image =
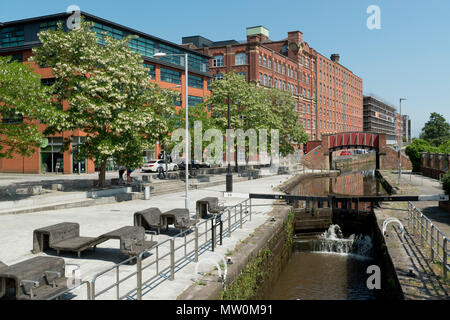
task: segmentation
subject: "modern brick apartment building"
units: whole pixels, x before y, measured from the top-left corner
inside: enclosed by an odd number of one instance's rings
[[[362,79],[358,77],[339,63],[339,55],[334,54],[329,59],[317,52],[304,41],[302,31],[289,31],[286,39],[275,41],[269,39],[269,30],[262,26],[247,28],[247,39],[244,43],[233,40],[215,42],[200,36],[183,37],[182,42],[184,46],[213,57],[210,63],[210,73],[213,79],[221,79],[224,73],[234,71],[245,76],[247,81],[251,81],[265,87],[273,87],[289,91],[295,96],[298,102],[297,109],[300,115],[300,120],[311,140],[319,140],[323,134],[347,131],[363,131],[363,88]]]
[[[144,65],[149,68],[149,74],[161,87],[173,89],[180,92],[184,101],[184,90],[185,80],[183,59],[178,56],[168,56],[157,59],[152,58],[156,50],[170,54],[189,54],[189,90],[188,105],[194,105],[202,102],[204,97],[208,94],[209,70],[209,56],[188,49],[176,44],[83,12],[82,15],[86,20],[94,22],[93,30],[100,36],[103,31],[119,40],[131,34],[139,37],[130,41],[130,48],[143,55]],[[29,159],[17,156],[12,159],[0,159],[0,172],[31,173],[49,172],[78,173],[92,173],[95,169],[94,161],[90,158],[80,162],[74,162],[71,150],[65,152],[61,151],[63,138],[72,136],[72,132],[64,132],[59,135],[46,137],[48,145],[37,150]],[[41,45],[37,34],[41,31],[49,29],[56,29],[57,21],[62,21],[64,26],[69,14],[64,13],[22,20],[0,23],[0,56],[11,56],[16,60],[26,62],[32,54],[32,48]],[[52,84],[54,80],[50,68],[40,68],[34,64],[33,69],[41,75],[43,84]],[[76,131],[71,148],[83,142],[85,133]],[[148,150],[144,156],[148,158],[153,158],[160,152],[160,146],[156,145],[153,150]],[[113,169],[117,166],[112,161],[108,165],[108,169]],[[40,129],[44,131],[45,125],[39,125]],[[176,105],[181,107],[181,102],[175,102]]]

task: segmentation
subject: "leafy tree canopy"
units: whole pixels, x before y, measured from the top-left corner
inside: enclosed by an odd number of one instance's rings
[[[420,138],[426,140],[432,145],[437,147],[445,142],[445,141],[450,140],[450,126],[443,116],[438,113],[432,112],[429,120],[424,126],[420,135]]]
[[[53,89],[55,94],[51,100],[54,104],[65,105],[65,108],[49,121],[45,134],[52,134],[64,131],[75,131],[71,136],[80,135],[78,130],[87,135],[85,143],[81,146],[77,157],[95,159],[100,166],[99,185],[104,185],[107,158],[112,158],[128,168],[135,168],[141,165],[143,151],[168,134],[170,130],[167,120],[175,113],[173,102],[175,98],[174,91],[161,89],[157,84],[150,81],[149,70],[144,66],[141,55],[129,49],[129,42],[132,37],[116,40],[103,34],[103,45],[99,45],[96,33],[91,30],[93,23],[83,21],[78,29],[65,32],[60,23],[57,30],[50,30],[39,33],[42,46],[33,49],[34,55],[33,60],[40,65],[51,67],[56,80]],[[71,138],[65,140],[65,147],[68,148]]]
[[[29,64],[25,64],[15,61],[11,61],[11,57],[0,57],[0,137],[0,158],[12,158],[13,154],[18,154],[22,156],[29,156],[37,150],[41,143],[41,135],[36,124],[31,122],[34,119],[43,119],[51,118],[55,111],[47,101],[48,92],[45,87],[41,84],[40,76],[34,73]]]

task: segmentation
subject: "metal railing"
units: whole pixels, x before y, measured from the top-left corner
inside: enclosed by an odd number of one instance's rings
[[[435,261],[437,259],[442,265],[442,276],[445,281],[448,275],[448,271],[450,271],[450,267],[448,264],[448,240],[444,233],[439,228],[433,224],[431,220],[427,217],[412,203],[408,201],[408,226],[412,226],[414,234],[418,234],[422,245],[427,244],[430,249],[430,257],[431,261]]]
[[[91,300],[91,283],[88,281],[83,281],[78,284],[78,285],[68,288],[64,291],[57,294],[48,298],[47,299],[47,300],[51,300],[60,299],[78,289],[82,290],[81,289],[82,286],[86,285],[86,298],[87,300]]]
[[[149,291],[152,289],[152,284],[156,284],[160,280],[174,280],[176,272],[180,270],[187,264],[193,262],[197,263],[200,255],[209,249],[213,251],[218,244],[222,244],[224,236],[231,237],[232,232],[238,229],[242,229],[244,222],[252,220],[251,199],[247,199],[235,205],[226,207],[222,212],[200,222],[187,230],[183,231],[172,237],[143,252],[138,256],[130,258],[95,275],[90,282],[91,292],[89,299],[95,299],[101,297],[107,299],[134,299],[141,300],[144,288]],[[123,265],[136,262],[136,269],[127,273],[122,279],[120,276],[120,269]],[[104,277],[114,281],[97,292],[97,280]],[[121,294],[121,288],[125,288],[126,293]],[[115,276],[111,278],[111,273],[115,271]],[[217,236],[217,227],[221,228]]]

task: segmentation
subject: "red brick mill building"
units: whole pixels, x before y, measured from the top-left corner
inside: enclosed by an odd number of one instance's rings
[[[189,62],[188,105],[192,106],[203,101],[204,97],[208,94],[209,72],[209,56],[188,49],[176,44],[86,13],[82,13],[86,20],[94,22],[93,30],[99,35],[104,32],[117,39],[136,34],[139,37],[130,41],[130,48],[143,55],[144,65],[148,67],[151,78],[163,88],[169,88],[180,92],[183,101],[185,101],[184,92],[185,81],[184,64],[179,56],[168,56],[157,59],[152,57],[156,50],[170,54],[189,54]],[[80,162],[74,161],[72,150],[79,144],[83,143],[85,134],[80,131],[75,131],[70,150],[65,152],[61,151],[63,139],[71,136],[73,132],[64,132],[58,135],[45,137],[45,144],[30,157],[16,156],[12,159],[0,159],[0,172],[7,173],[29,173],[62,172],[66,174],[77,173],[92,173],[96,170],[93,159],[86,159]],[[70,15],[66,13],[57,14],[10,22],[0,23],[0,56],[11,56],[16,60],[26,63],[32,54],[32,48],[40,45],[38,32],[50,29],[56,29],[57,21],[65,22]],[[33,65],[33,70],[41,76],[43,84],[50,85],[55,81],[50,68],[43,68]],[[153,149],[146,151],[143,156],[147,158],[155,158],[161,148],[157,143]],[[113,170],[117,167],[112,160],[108,163],[108,170]],[[45,129],[45,125],[37,123],[41,132]],[[181,102],[177,101],[175,105],[181,107]]]
[[[235,40],[219,41],[212,41],[201,36],[182,37],[182,45],[212,57],[210,61],[210,73],[213,79],[221,79],[224,73],[234,71],[246,77],[247,81],[251,81],[265,87],[272,87],[291,92],[296,98],[298,102],[296,110],[300,115],[300,120],[311,140],[320,140],[323,134],[350,131],[363,131],[363,85],[362,80],[341,64],[339,55],[333,54],[330,59],[319,53],[303,40],[303,34],[299,31],[289,31],[286,38],[278,41],[269,39],[269,30],[262,26],[247,27],[247,38],[245,42],[239,42]]]

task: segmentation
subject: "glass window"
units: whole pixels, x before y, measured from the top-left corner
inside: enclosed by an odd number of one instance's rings
[[[189,74],[188,81],[189,83],[189,87],[192,87],[202,89],[203,87],[203,81],[201,77],[196,76]]]
[[[219,80],[223,79],[223,75],[222,73],[218,73],[213,75],[213,80]]]
[[[161,68],[161,81],[163,81],[177,84],[181,84],[181,74],[180,72],[164,68]]]
[[[24,45],[24,27],[23,25],[21,26],[2,28],[0,31],[0,46],[1,48],[5,48],[19,46]]]
[[[49,21],[41,23],[40,24],[40,32],[48,30],[57,30],[57,23],[60,22],[64,25],[64,22],[60,20],[57,20],[53,21]]]
[[[142,39],[141,37],[130,40],[129,45],[130,48],[134,51],[144,56],[151,57],[154,55],[154,42],[150,40],[143,38]]]
[[[245,65],[246,63],[246,54],[244,53],[237,53],[235,56],[235,65]]]
[[[222,55],[216,55],[218,56],[214,56],[213,61],[213,66],[216,67],[224,66],[224,56]]]
[[[107,25],[100,24],[95,22],[93,27],[92,28],[93,31],[95,31],[99,40],[98,42],[101,44],[105,44],[104,38],[104,34],[118,40],[122,39],[124,36],[124,32],[120,30],[106,26]]]
[[[246,72],[238,72],[237,74],[245,77],[246,79]]]
[[[259,73],[259,81],[261,85],[263,82],[263,80],[262,73]]]
[[[271,69],[272,69],[272,60],[270,59],[268,59],[268,68]]]
[[[193,107],[197,105],[198,104],[199,104],[203,103],[203,99],[202,97],[192,96],[189,95],[188,98],[188,105],[189,107]]]
[[[268,85],[270,87],[272,87],[272,78],[273,77],[269,76]]]
[[[264,86],[267,86],[267,75],[264,75]]]
[[[151,64],[145,63],[144,62],[144,67],[149,68],[149,74],[152,79],[155,79],[155,66]]]
[[[265,55],[263,58],[263,66],[266,67],[266,63],[267,61]]]

